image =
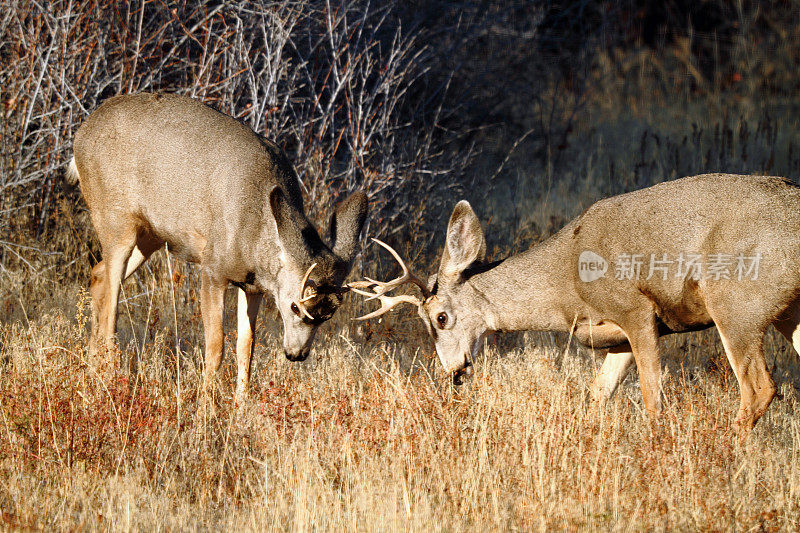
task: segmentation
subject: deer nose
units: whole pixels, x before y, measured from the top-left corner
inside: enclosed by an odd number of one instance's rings
[[[464,366],[460,369],[455,371],[453,375],[453,381],[454,385],[459,386],[463,384],[472,373],[472,365],[470,362],[466,362]]]
[[[310,352],[310,348],[302,348],[298,353],[292,353],[285,350],[285,355],[288,360],[294,362],[301,362],[305,360],[308,356]]]

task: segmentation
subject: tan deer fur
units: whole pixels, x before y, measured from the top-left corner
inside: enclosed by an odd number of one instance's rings
[[[331,245],[325,244],[304,214],[299,182],[291,164],[277,145],[259,136],[242,123],[191,98],[175,95],[139,94],[114,97],[103,103],[82,125],[74,138],[74,155],[66,178],[78,180],[102,248],[103,259],[91,271],[92,321],[90,352],[96,352],[100,341],[113,348],[120,285],[155,251],[167,244],[172,255],[200,265],[201,285],[200,300],[206,341],[204,387],[220,365],[223,349],[222,323],[224,294],[229,283],[238,287],[237,400],[242,400],[249,380],[256,317],[263,293],[273,294],[284,325],[283,346],[288,359],[295,361],[306,359],[317,326],[331,317],[342,301],[343,286],[366,215],[366,196],[356,192],[340,205],[331,220]]]
[[[766,329],[772,324],[800,351],[800,188],[776,177],[707,174],[671,181],[597,202],[552,237],[522,253],[492,264],[484,264],[485,242],[480,223],[467,201],[459,202],[451,215],[439,270],[424,299],[417,299],[445,370],[454,372],[457,380],[469,372],[473,356],[481,346],[481,338],[489,331],[544,330],[570,332],[580,343],[610,350],[595,382],[593,396],[598,399],[610,397],[633,364],[637,366],[645,407],[652,416],[660,411],[661,364],[658,343],[659,335],[716,326],[740,387],[741,401],[736,422],[747,431],[762,416],[776,392],[766,365],[761,345]],[[650,254],[673,259],[695,253],[707,259],[713,254],[759,258],[757,276],[714,279],[705,272],[699,279],[680,275],[674,270],[648,278]],[[590,283],[579,278],[579,254],[589,250],[608,261],[609,272]],[[618,279],[611,264],[623,254],[643,254],[642,275],[637,279]],[[358,281],[359,289],[377,284]],[[385,299],[379,287],[372,296]]]

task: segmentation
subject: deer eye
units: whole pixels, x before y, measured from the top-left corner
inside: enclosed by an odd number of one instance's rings
[[[292,302],[290,308],[293,313],[298,316],[300,316],[300,312],[299,308],[296,303]]]
[[[445,312],[441,312],[436,316],[436,320],[439,326],[439,327],[444,328],[446,325],[448,320],[448,316]]]

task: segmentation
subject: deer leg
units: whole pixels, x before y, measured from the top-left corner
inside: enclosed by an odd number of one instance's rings
[[[738,381],[741,397],[740,406],[736,419],[736,425],[745,433],[750,431],[769,406],[775,394],[776,390],[774,383],[766,367],[766,363],[763,354],[763,331],[749,332],[740,335],[734,328],[727,328],[717,323],[718,330],[729,361]]]
[[[634,357],[630,345],[626,344],[615,347],[609,349],[601,368],[595,378],[591,387],[590,397],[592,401],[602,404],[611,398],[618,387],[626,377],[630,369],[634,363]]]
[[[91,318],[89,348],[89,354],[91,358],[97,355],[99,339],[101,335],[101,329],[100,317],[104,315],[104,310],[106,298],[106,263],[102,260],[92,268],[90,289],[91,299]]]
[[[639,376],[641,390],[646,411],[653,421],[661,412],[661,364],[658,346],[658,332],[653,319],[651,318],[648,325],[628,330],[636,333],[628,333],[629,340]]]
[[[204,270],[201,276],[201,311],[204,325],[205,343],[205,363],[204,370],[203,391],[207,390],[214,376],[220,365],[223,353],[223,324],[224,296],[227,282],[213,278]]]
[[[235,397],[236,404],[241,405],[244,401],[249,381],[251,369],[251,362],[253,351],[256,320],[262,297],[260,293],[249,294],[239,288],[237,315],[238,319],[237,342],[237,359],[238,373]]]
[[[90,289],[92,301],[91,326],[89,344],[89,353],[92,357],[97,354],[98,340],[101,336],[101,324],[100,317],[105,315],[105,305],[107,301],[108,281],[106,278],[107,274],[106,270],[107,262],[104,260],[98,263],[92,270]],[[154,250],[153,248],[146,247],[144,253],[137,244],[133,249],[129,257],[126,262],[124,275],[122,279],[124,281],[151,255]]]
[[[115,334],[118,303],[121,285],[128,261],[135,245],[132,241],[129,245],[115,245],[108,253],[104,253],[105,272],[103,277],[105,288],[99,320],[102,336],[106,344],[107,349],[111,350],[115,348],[114,338]]]

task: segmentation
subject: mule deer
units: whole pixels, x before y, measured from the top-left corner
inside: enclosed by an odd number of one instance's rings
[[[544,330],[569,332],[583,344],[610,350],[592,388],[595,400],[610,397],[635,361],[646,411],[652,416],[660,411],[660,359],[657,339],[664,334],[717,327],[729,361],[739,382],[741,399],[736,423],[748,431],[763,414],[776,392],[764,359],[761,341],[771,323],[800,351],[800,269],[796,263],[800,250],[800,189],[780,178],[710,174],[679,179],[599,201],[550,238],[520,254],[484,265],[485,241],[480,223],[467,201],[458,202],[448,223],[445,246],[437,274],[428,285],[411,273],[394,250],[389,249],[403,267],[403,276],[385,283],[369,279],[351,284],[355,291],[381,302],[381,308],[361,318],[381,315],[401,302],[414,303],[434,340],[441,364],[460,382],[469,370],[484,335],[489,331]],[[418,285],[424,297],[388,295],[391,290],[407,282]]]
[[[291,165],[279,147],[236,120],[190,98],[176,95],[140,94],[113,97],[102,104],[80,127],[74,139],[74,155],[66,176],[74,183],[78,180],[102,248],[103,259],[91,271],[92,321],[90,352],[96,352],[100,341],[113,348],[120,285],[155,251],[166,244],[172,254],[201,266],[201,306],[205,335],[204,388],[219,367],[223,351],[222,319],[225,290],[230,282],[238,288],[238,319],[236,400],[242,401],[249,381],[255,323],[263,292],[272,293],[283,321],[283,345],[287,359],[300,362],[307,357],[317,326],[330,318],[340,304],[347,287],[343,287],[367,212],[366,196],[358,191],[342,203],[331,218],[332,247],[325,244],[305,215],[298,179]]]

